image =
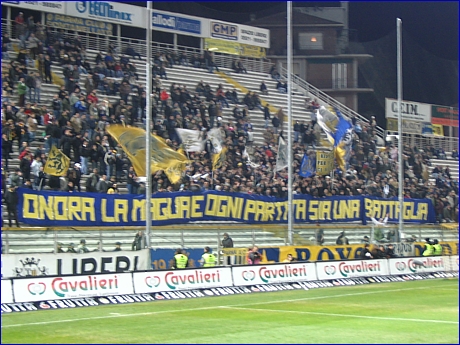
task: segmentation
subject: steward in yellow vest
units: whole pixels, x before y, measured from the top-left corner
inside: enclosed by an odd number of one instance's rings
[[[432,256],[434,251],[433,245],[428,237],[424,240],[426,241],[425,245],[425,249],[422,255],[425,256]]]
[[[173,269],[177,268],[178,269],[183,269],[187,267],[188,265],[188,257],[185,255],[183,250],[179,248],[179,249],[176,250],[174,258],[174,263],[172,267]]]
[[[204,253],[202,256],[202,263],[203,267],[214,267],[216,264],[216,257],[212,254],[212,250],[208,247],[205,247],[204,249]]]
[[[443,248],[442,247],[439,243],[437,239],[434,239],[433,242],[433,255],[438,256],[442,255]]]

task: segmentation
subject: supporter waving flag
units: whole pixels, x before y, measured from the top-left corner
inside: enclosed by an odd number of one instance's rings
[[[227,147],[223,147],[220,151],[220,152],[214,154],[212,159],[213,163],[212,169],[214,172],[214,170],[222,168],[223,164],[224,163],[226,159]]]
[[[279,144],[277,157],[276,162],[276,171],[279,171],[287,167],[288,167],[288,158],[287,145],[283,138],[279,136]]]
[[[49,155],[44,168],[44,173],[55,176],[66,176],[70,165],[70,158],[68,157],[55,146],[53,145],[49,153]]]
[[[197,130],[184,129],[180,128],[175,128],[176,131],[180,138],[185,149],[185,151],[190,152],[199,152],[203,150],[204,145],[204,141],[203,136],[201,131]]]
[[[311,177],[311,176],[315,175],[316,169],[315,163],[316,163],[315,159],[313,159],[309,158],[307,154],[305,153],[302,160],[300,169],[299,174],[301,176],[305,178]]]
[[[135,171],[138,176],[146,176],[146,152],[145,139],[146,131],[142,129],[134,127],[126,127],[118,125],[107,126],[107,131],[122,147],[128,156],[133,166]],[[169,147],[163,138],[152,134],[151,146],[152,144],[151,153],[152,151],[151,164],[152,173],[160,170],[164,171],[171,183],[175,184],[179,182],[188,162],[187,157],[182,153],[176,151]]]

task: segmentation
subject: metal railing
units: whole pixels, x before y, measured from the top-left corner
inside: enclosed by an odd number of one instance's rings
[[[362,121],[369,124],[369,120],[355,111],[349,108],[324,92],[320,90],[301,78],[293,74],[291,75],[292,81],[298,88],[302,89],[305,93],[310,95],[312,98],[316,98],[323,103],[338,109],[344,116],[351,117],[353,116]],[[280,73],[283,79],[287,81],[288,71],[282,66],[280,66]],[[378,126],[377,125],[376,130],[377,135],[383,139],[384,133],[384,129]]]
[[[288,236],[286,226],[275,225],[253,226],[241,224],[211,226],[204,224],[197,225],[189,224],[190,225],[159,227],[150,233],[150,248],[158,248],[175,249],[179,247],[191,249],[199,249],[209,246],[214,249],[221,249],[221,241],[225,232],[229,233],[234,243],[234,248],[242,248],[256,245],[260,247],[275,247],[288,245]],[[57,253],[57,243],[63,243],[64,250],[72,241],[76,246],[84,237],[88,248],[92,251],[111,251],[117,241],[122,242],[122,250],[132,250],[132,245],[135,233],[140,229],[136,227],[130,227],[122,228],[112,227],[95,230],[82,227],[78,228],[2,228],[2,254]],[[404,233],[407,239],[414,235],[420,243],[427,237],[441,241],[458,241],[458,224],[451,223],[452,228],[448,229],[440,225],[405,225]],[[324,232],[325,241],[324,245],[335,245],[336,239],[341,231],[345,231],[350,244],[361,244],[364,236],[372,237],[372,227],[355,224],[325,224],[321,226]],[[293,246],[316,245],[315,234],[317,226],[308,224],[295,224],[294,229]],[[385,233],[392,229],[397,230],[397,226],[391,225],[382,229]],[[383,240],[375,244],[389,243],[389,240]]]
[[[455,148],[457,151],[459,147],[458,138],[452,137],[446,137],[431,135],[418,135],[406,133],[403,133],[403,143],[409,145],[412,147],[416,146],[419,149],[423,149],[430,145],[431,145],[435,148],[441,148],[448,152],[452,152]],[[391,135],[396,135],[399,133],[390,131],[385,132]]]
[[[105,36],[83,32],[76,32],[63,29],[64,36],[74,39],[77,35],[81,37],[83,45],[89,49],[107,52],[109,44],[113,43],[118,48],[120,53],[125,52],[128,47],[132,48],[143,57],[145,58],[147,50],[146,40],[129,37],[121,37],[106,35]],[[253,58],[240,56],[236,56],[215,52],[214,57],[216,64],[222,68],[231,68],[232,63],[235,59],[240,58],[246,69],[255,72],[268,73],[272,64],[269,60],[261,58]],[[195,54],[201,55],[204,51],[197,47],[183,46],[177,45],[175,49],[173,44],[157,42],[153,42],[152,47],[152,56],[158,54],[174,52],[184,52],[189,60]],[[7,19],[2,19],[2,30],[6,31],[8,27]],[[51,27],[52,31],[57,31],[55,27]]]

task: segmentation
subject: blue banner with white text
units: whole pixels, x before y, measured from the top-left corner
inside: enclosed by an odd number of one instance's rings
[[[145,226],[145,197],[141,195],[124,195],[89,193],[75,193],[44,191],[34,191],[29,189],[19,188],[18,217],[20,222],[36,226]],[[282,224],[288,221],[288,200],[284,199],[249,194],[229,193],[216,191],[194,192],[178,192],[153,194],[151,201],[152,226],[156,226],[188,223],[192,221],[232,221],[250,224]],[[388,214],[389,223],[398,221],[399,213],[399,203],[397,199],[387,199],[365,196],[343,196],[316,198],[309,195],[296,194],[293,201],[293,214],[295,223],[306,223],[319,221],[325,223],[359,222],[365,225],[371,216],[378,219]],[[435,223],[435,215],[430,199],[404,199],[404,222],[413,223]]]

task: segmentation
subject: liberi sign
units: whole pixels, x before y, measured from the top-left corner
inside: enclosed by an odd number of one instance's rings
[[[16,302],[26,302],[39,301],[53,299],[61,299],[100,296],[120,294],[133,294],[133,288],[131,273],[123,273],[119,274],[109,274],[76,276],[70,276],[43,278],[35,278],[15,279],[13,282],[14,297]]]
[[[386,260],[357,260],[353,261],[345,261],[323,262],[318,262],[316,263],[318,278],[319,280],[338,279],[372,276],[388,275],[388,265]]]
[[[135,272],[133,275],[134,290],[138,293],[144,293],[170,291],[184,290],[233,286],[231,275],[231,269],[228,267],[221,267],[217,268],[190,269],[182,270],[159,271],[139,272]]]
[[[295,264],[260,265],[246,266],[240,267],[238,266],[232,267],[233,283],[238,286],[265,284],[284,283],[291,282],[312,281],[316,280],[316,272],[315,263],[297,263]]]

